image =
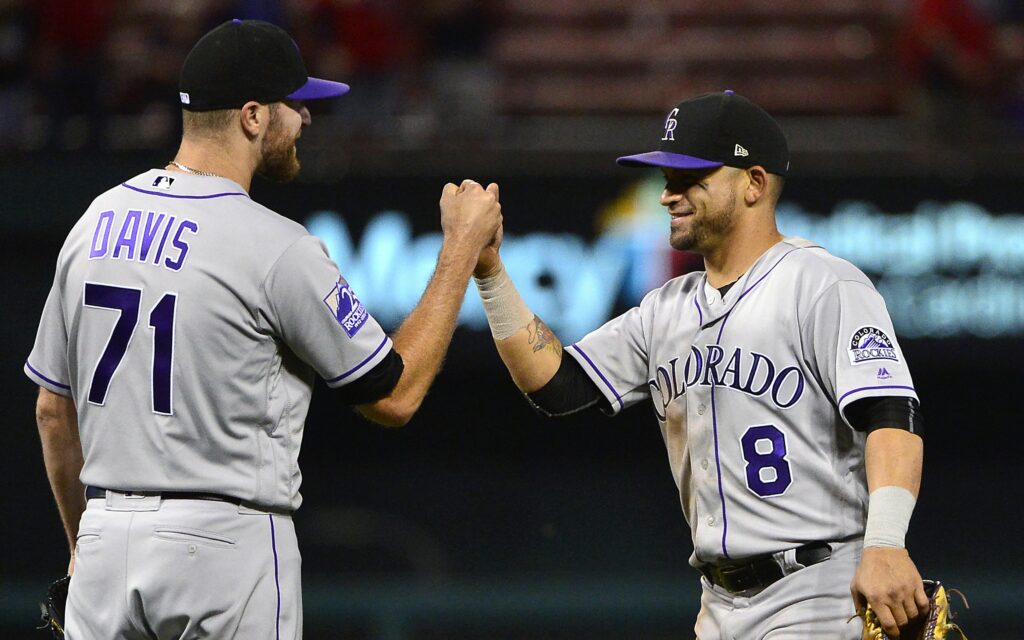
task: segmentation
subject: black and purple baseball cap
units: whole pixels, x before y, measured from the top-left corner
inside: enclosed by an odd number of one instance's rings
[[[788,144],[780,126],[769,114],[748,99],[728,90],[720,93],[708,93],[683,101],[668,113],[658,150],[617,158],[618,164],[631,167],[659,167],[690,170],[712,169],[723,165],[741,168],[761,166],[770,173],[786,176],[789,169]]]
[[[343,83],[309,77],[296,44],[283,29],[265,21],[236,19],[224,23],[210,31],[197,42],[184,61],[179,83],[180,99],[183,109],[195,112],[239,108],[250,100],[267,104],[287,99],[306,100],[335,97],[348,92],[349,86]]]

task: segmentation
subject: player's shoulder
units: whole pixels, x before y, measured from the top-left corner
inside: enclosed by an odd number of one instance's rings
[[[826,288],[840,281],[858,282],[869,286],[873,286],[869,278],[857,267],[849,261],[834,255],[821,245],[805,239],[796,237],[786,237],[782,242],[788,249],[784,260],[778,264],[783,271],[789,271],[797,281],[812,288]]]
[[[705,271],[693,271],[670,279],[660,286],[648,292],[641,301],[640,306],[641,310],[648,310],[652,312],[669,304],[673,305],[683,303],[694,296],[703,281]]]
[[[261,237],[282,245],[289,245],[299,238],[310,235],[303,225],[280,214],[266,206],[251,199],[247,198],[239,201],[240,212],[251,225],[254,233],[258,233]]]
[[[672,278],[667,281],[660,287],[650,292],[662,297],[676,297],[695,292],[699,287],[704,278],[705,272],[701,270],[686,273]]]

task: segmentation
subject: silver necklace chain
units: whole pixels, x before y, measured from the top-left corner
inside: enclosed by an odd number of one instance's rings
[[[192,168],[173,160],[168,163],[174,166],[179,169],[187,173],[203,176],[210,177],[224,177],[217,174],[209,172],[198,170]]]

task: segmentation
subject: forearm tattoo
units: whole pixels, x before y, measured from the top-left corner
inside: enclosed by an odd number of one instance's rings
[[[532,345],[532,351],[537,352],[543,349],[547,348],[557,355],[561,355],[562,351],[562,345],[554,333],[539,317],[535,315],[532,322],[527,325],[528,337],[529,344]]]

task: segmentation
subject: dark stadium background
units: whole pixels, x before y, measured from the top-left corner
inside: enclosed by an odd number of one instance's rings
[[[424,32],[419,49],[381,68],[354,69],[353,89],[396,81],[406,97],[442,92],[435,82],[408,87],[408,76],[461,69],[451,61],[477,62],[460,68],[494,99],[446,125],[444,109],[434,103],[428,119],[399,103],[357,103],[352,112],[319,109],[299,145],[305,177],[288,187],[255,182],[253,198],[298,221],[322,209],[340,213],[357,244],[364,226],[382,210],[403,211],[417,235],[438,231],[436,199],[444,182],[465,177],[500,182],[507,233],[565,232],[591,241],[599,234],[599,215],[642,175],[614,167],[616,154],[645,150],[658,139],[663,111],[686,94],[731,87],[777,112],[792,141],[794,166],[783,200],[821,215],[852,199],[886,212],[910,212],[923,203],[975,203],[1001,220],[1024,214],[1024,126],[1015,114],[1024,100],[1024,29],[1011,4],[974,4],[988,15],[996,81],[937,98],[939,105],[964,100],[955,128],[932,132],[934,148],[911,139],[917,120],[900,96],[913,77],[895,63],[915,2],[746,2],[749,15],[687,3],[637,3],[681,33],[713,39],[714,29],[766,34],[790,44],[794,58],[759,65],[712,63],[692,51],[689,65],[642,67],[646,85],[631,84],[639,54],[585,68],[587,43],[620,29],[627,39],[649,24],[612,2],[574,2],[545,10],[542,2],[510,1],[452,4],[452,21],[411,16],[403,28]],[[689,638],[699,602],[698,576],[686,563],[692,548],[652,411],[642,403],[612,420],[593,414],[546,422],[531,412],[508,378],[485,331],[457,329],[445,367],[416,419],[400,431],[375,427],[342,407],[322,385],[314,396],[301,456],[305,504],[295,517],[304,562],[306,638]],[[92,109],[68,116],[41,87],[39,71],[18,71],[3,58],[6,121],[0,153],[0,261],[6,290],[0,309],[0,383],[6,392],[0,504],[4,549],[0,571],[0,638],[34,638],[35,601],[67,565],[66,547],[44,473],[33,418],[35,388],[21,373],[65,233],[93,196],[137,172],[163,165],[175,152],[174,92],[160,73],[147,85],[153,108],[108,103],[105,121],[92,122]],[[1016,640],[1024,636],[1024,617],[1017,601],[1024,588],[1021,419],[1022,322],[992,338],[968,334],[903,340],[927,420],[924,482],[907,543],[922,573],[963,590],[972,605],[960,618],[972,639]],[[45,42],[30,2],[0,8],[0,34],[19,31]],[[553,29],[562,30],[570,52],[558,63],[530,60],[518,38],[543,43]],[[850,38],[872,49],[827,63],[798,54],[815,42],[837,42],[848,51]],[[221,1],[213,11],[182,20],[195,32],[246,10]],[[298,3],[268,3],[292,29],[308,27]],[[135,26],[143,3],[122,2],[114,24]],[[609,89],[588,93],[582,78],[609,77]],[[896,240],[884,232],[873,240],[882,253]],[[858,90],[837,98],[833,89],[844,80]],[[162,133],[145,126],[170,112]],[[921,92],[933,90],[926,75],[914,81]],[[464,35],[476,28],[487,36],[484,44]],[[16,109],[15,95],[27,96],[30,106]],[[29,47],[21,62],[43,57]],[[437,44],[463,42],[467,51]],[[379,4],[394,13],[402,2]],[[1024,271],[1012,281],[1024,288]],[[571,264],[557,277],[572,277]]]

